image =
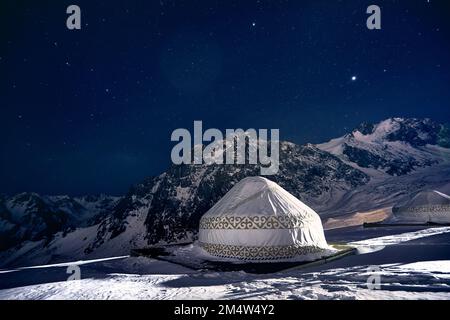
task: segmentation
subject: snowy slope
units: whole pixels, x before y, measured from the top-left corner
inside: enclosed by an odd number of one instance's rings
[[[352,132],[344,136],[316,146],[338,157],[347,164],[367,174],[371,178],[368,183],[343,194],[338,201],[321,209],[321,215],[326,216],[338,216],[344,214],[367,211],[391,206],[403,201],[418,192],[433,189],[444,191],[450,189],[450,149],[443,147],[447,142],[441,134],[443,126],[428,119],[416,119],[390,118],[375,124],[363,123]]]
[[[383,179],[373,179],[368,183],[352,190],[346,193],[335,203],[320,211],[322,217],[335,217],[346,214],[358,212],[362,212],[394,206],[396,204],[401,203],[409,199],[419,191],[436,190],[446,193],[450,190],[450,165],[445,162],[433,166],[422,168],[406,175],[398,176],[389,176]]]
[[[357,234],[356,246],[378,250],[361,250],[364,254],[348,256],[330,263],[308,268],[263,275],[248,274],[243,272],[205,272],[192,270],[166,262],[143,258],[121,257],[107,261],[82,261],[71,263],[81,267],[81,280],[73,281],[64,281],[68,276],[66,272],[68,264],[57,266],[42,266],[32,269],[0,271],[0,279],[9,279],[0,292],[0,299],[216,299],[388,299],[450,299],[450,253],[447,249],[450,238],[450,228],[438,228],[421,230],[385,230],[389,235],[383,237],[367,238],[362,229],[352,229],[340,236],[341,241],[347,241]],[[368,279],[375,276],[380,279],[380,290],[372,290],[367,287]],[[432,246],[436,250],[423,250]]]
[[[36,241],[44,239],[49,240],[57,232],[66,230],[77,226],[80,227],[92,224],[93,220],[98,219],[113,208],[120,198],[102,195],[98,196],[75,197],[63,196],[44,196],[34,193],[21,193],[10,197],[4,196],[0,197],[0,251],[8,248],[27,240],[31,240]]]
[[[448,160],[448,153],[440,136],[443,126],[428,119],[415,119],[391,118],[376,124],[363,123],[351,133],[344,136],[316,146],[339,157],[348,163],[374,177],[389,175],[400,176],[421,168],[431,166]]]

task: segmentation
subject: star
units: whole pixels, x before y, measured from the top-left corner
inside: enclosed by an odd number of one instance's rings
[[[252,22],[252,27],[255,27],[256,26],[256,22]]]
[[[357,77],[356,76],[352,76],[351,80],[354,81],[358,80],[357,79]]]

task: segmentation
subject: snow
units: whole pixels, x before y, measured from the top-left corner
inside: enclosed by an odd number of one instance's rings
[[[445,274],[450,274],[450,261],[444,260],[446,261],[429,261],[412,263],[403,265],[402,268],[405,270],[409,270],[419,272],[419,271],[432,272],[430,271],[436,272],[440,272],[444,273],[443,277],[447,277],[449,276]]]
[[[395,119],[388,119],[381,122],[375,126],[373,133],[369,134],[364,134],[357,130],[353,131],[353,133],[337,138],[333,139],[328,142],[316,145],[318,148],[324,151],[326,151],[335,155],[342,155],[343,149],[343,144],[346,143],[355,144],[359,146],[363,146],[365,149],[369,149],[379,147],[380,144],[389,144],[390,142],[385,140],[386,136],[390,133],[398,129],[399,125],[395,121]],[[396,145],[402,148],[398,142]]]
[[[185,187],[177,186],[176,190],[177,196],[176,194],[176,198],[183,202],[187,200],[191,197],[190,189],[189,187]]]
[[[411,232],[400,234],[391,235],[365,240],[350,242],[349,245],[356,246],[383,246],[397,244],[404,242],[418,239],[450,232],[450,227],[443,227],[441,228],[432,228]]]
[[[385,246],[379,251],[345,257],[327,264],[298,270],[261,275],[250,274],[242,272],[226,272],[194,271],[169,262],[137,257],[120,257],[111,260],[83,261],[74,262],[81,267],[81,280],[66,281],[65,267],[70,264],[47,266],[0,274],[1,285],[4,289],[0,291],[0,299],[183,299],[389,299],[450,299],[450,252],[448,248],[450,237],[450,228],[431,228],[412,231],[404,228],[377,230],[378,234],[388,234],[380,237],[366,238],[376,231],[357,228],[351,228],[329,235],[335,240],[344,240],[356,236],[360,239],[352,242],[356,246]],[[374,290],[367,287],[368,279],[375,276],[380,278],[380,290]],[[23,283],[24,278],[36,279],[41,276],[42,282]],[[9,285],[5,285],[4,277],[9,277]]]
[[[119,201],[120,197],[116,197],[103,195],[90,199],[87,197],[76,197],[72,198],[66,195],[46,196],[41,196],[36,193],[21,193],[6,199],[5,204],[8,211],[11,212],[13,221],[19,223],[28,213],[35,211],[36,207],[43,203],[48,207],[52,209],[56,208],[68,214],[71,218],[80,222],[88,220],[104,210],[106,201],[111,206]]]
[[[345,142],[346,136],[341,137],[333,139],[328,142],[320,144],[317,145],[318,148],[322,150],[330,153],[336,155],[342,155],[343,151],[343,143]]]
[[[388,170],[391,166],[399,163],[412,164],[412,171],[425,167],[439,163],[448,165],[449,161],[450,149],[432,145],[418,146],[414,146],[405,141],[391,141],[389,135],[394,133],[401,128],[402,123],[406,123],[406,119],[398,118],[392,118],[379,122],[374,128],[372,133],[368,134],[364,134],[358,130],[355,130],[351,133],[324,143],[316,145],[319,149],[330,153],[338,157],[347,164],[365,173],[371,177],[379,180],[389,177]],[[348,154],[344,154],[344,148],[349,147],[357,150],[383,160],[383,163],[377,163],[369,165],[366,169],[360,166],[349,158]],[[426,139],[429,134],[417,128],[415,128],[419,138]],[[410,126],[414,126],[414,124],[406,124]]]
[[[15,272],[17,271],[31,269],[39,269],[43,268],[60,267],[77,266],[99,262],[107,261],[126,258],[129,257],[128,254],[127,256],[111,257],[110,258],[96,259],[84,261],[82,260],[71,262],[59,263],[53,264],[41,265],[26,267],[21,267],[16,269],[8,270],[0,270],[0,274],[3,273]]]
[[[450,167],[446,163],[442,163],[430,167],[426,167],[403,176],[384,177],[380,179],[372,177],[369,183],[347,192],[341,197],[333,197],[333,202],[322,205],[317,205],[313,208],[323,217],[335,217],[358,212],[362,212],[391,207],[418,192],[424,190],[438,190],[445,193],[448,193],[447,189],[450,188]]]
[[[145,220],[147,219],[149,203],[147,206],[140,207],[139,209],[132,211],[126,218],[125,223],[127,227],[125,232],[120,233],[117,237],[112,238],[100,245],[100,249],[95,251],[90,257],[95,258],[105,257],[117,254],[123,255],[129,253],[130,248],[146,247],[148,245],[145,238],[146,232]]]
[[[436,190],[433,190],[433,192],[449,200],[450,200],[450,196]]]
[[[223,273],[181,274],[163,275],[165,274],[145,275],[112,273],[105,279],[86,279],[75,281],[66,281],[4,290],[0,291],[0,299],[148,299],[152,300],[173,299],[284,299],[426,299],[450,299],[450,287],[447,283],[450,275],[450,261],[438,262],[433,261],[395,266],[381,266],[381,278],[390,277],[390,282],[382,285],[382,290],[371,290],[364,287],[368,274],[366,268],[333,269],[322,273],[307,273],[300,275],[273,275],[264,277],[245,274],[238,272]],[[427,282],[427,284],[408,284],[418,280]]]

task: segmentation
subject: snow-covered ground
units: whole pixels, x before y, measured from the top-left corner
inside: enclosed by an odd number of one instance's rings
[[[421,229],[407,227],[366,229],[354,227],[327,231],[327,239],[331,242],[350,242],[358,248],[359,254],[345,257],[323,265],[263,275],[258,275],[241,272],[225,272],[195,271],[172,263],[140,257],[122,257],[70,263],[0,271],[0,299],[450,299],[450,227]],[[69,276],[66,272],[69,265],[79,265],[81,280],[65,281]],[[380,289],[369,289],[366,283],[375,283],[379,279]]]

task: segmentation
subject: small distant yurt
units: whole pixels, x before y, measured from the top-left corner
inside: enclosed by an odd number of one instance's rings
[[[450,196],[438,191],[435,190],[431,191],[425,191],[417,193],[412,199],[406,201],[402,204],[393,207],[393,217],[395,221],[409,223],[427,223],[450,224]]]
[[[296,258],[322,252],[329,248],[325,238],[321,220],[317,213],[274,182],[262,177],[248,177],[238,183],[201,218],[199,229],[199,245],[210,254],[217,257],[260,262],[282,260]]]

